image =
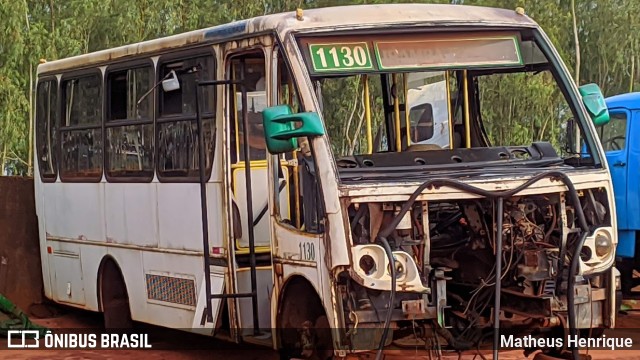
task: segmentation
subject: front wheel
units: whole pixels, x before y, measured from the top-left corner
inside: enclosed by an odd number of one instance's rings
[[[333,350],[331,328],[327,317],[323,314],[314,321],[309,320],[304,322],[301,329],[284,329],[281,333],[283,342],[282,346],[279,350],[280,360],[298,359],[321,360],[328,360],[333,358]]]

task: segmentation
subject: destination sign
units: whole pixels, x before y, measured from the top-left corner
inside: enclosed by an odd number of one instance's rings
[[[310,44],[309,49],[312,61],[313,71],[318,72],[348,71],[353,70],[372,70],[373,66],[368,44],[365,42],[358,42],[356,43],[317,44]]]
[[[380,69],[437,68],[445,68],[467,66],[490,66],[500,65],[509,66],[522,65],[522,58],[519,50],[517,37],[471,38],[448,38],[405,41],[383,41],[375,42],[376,54]]]

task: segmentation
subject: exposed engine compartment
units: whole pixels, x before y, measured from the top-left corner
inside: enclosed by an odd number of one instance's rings
[[[574,206],[564,193],[518,196],[505,199],[499,214],[494,199],[480,198],[431,202],[415,201],[399,222],[397,216],[403,203],[347,203],[353,244],[354,268],[340,280],[345,323],[350,326],[382,322],[389,306],[389,284],[382,281],[390,278],[391,269],[385,260],[383,247],[376,245],[380,232],[396,220],[397,225],[386,239],[394,255],[397,286],[392,314],[395,332],[393,342],[401,341],[403,334],[423,339],[420,344],[428,345],[430,336],[441,335],[452,348],[465,349],[480,343],[491,329],[497,278],[501,285],[500,319],[503,327],[531,330],[537,328],[558,326],[566,323],[568,274],[574,249],[580,244],[581,231]],[[605,189],[580,191],[580,208],[589,227],[611,226]],[[593,318],[603,318],[606,276],[594,275],[575,285],[578,293],[589,293],[602,302],[595,307],[593,316],[589,316],[592,326],[606,326],[603,322],[593,324]],[[579,257],[586,263],[602,255],[607,244],[603,242],[584,242]],[[502,217],[500,252],[496,242],[498,216]],[[496,253],[501,253],[501,274],[496,273]],[[424,326],[418,325],[416,320],[423,320]],[[415,285],[418,278],[423,287]],[[414,275],[411,267],[418,269]]]

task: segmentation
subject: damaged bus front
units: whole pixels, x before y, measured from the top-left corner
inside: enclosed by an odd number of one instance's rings
[[[473,348],[501,331],[545,336],[568,333],[586,336],[585,329],[615,326],[615,296],[618,276],[613,265],[617,241],[614,202],[609,172],[591,121],[607,122],[608,114],[598,87],[591,85],[578,89],[546,36],[535,23],[522,15],[522,26],[456,22],[418,26],[357,27],[353,29],[301,31],[289,34],[289,55],[305,109],[296,114],[286,105],[266,109],[263,115],[267,144],[272,155],[289,152],[301,146],[307,150],[299,163],[317,180],[325,236],[326,274],[320,277],[333,296],[322,300],[332,330],[332,349],[339,353],[399,346],[441,346],[461,350]],[[562,349],[543,349],[552,356]]]

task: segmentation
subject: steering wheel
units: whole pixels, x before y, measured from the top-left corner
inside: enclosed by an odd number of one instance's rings
[[[346,157],[344,158],[339,158],[336,162],[338,167],[343,168],[355,168],[359,166],[358,162],[355,159]]]
[[[520,159],[524,159],[532,157],[530,151],[525,148],[512,148],[514,149],[509,149],[509,151],[515,158]]]
[[[606,148],[610,148],[613,150],[620,150],[624,147],[618,143],[618,139],[619,140],[625,141],[625,136],[619,135],[617,136],[616,136],[606,140],[603,145],[605,145],[605,150]],[[610,143],[610,146],[606,146],[609,145]]]

